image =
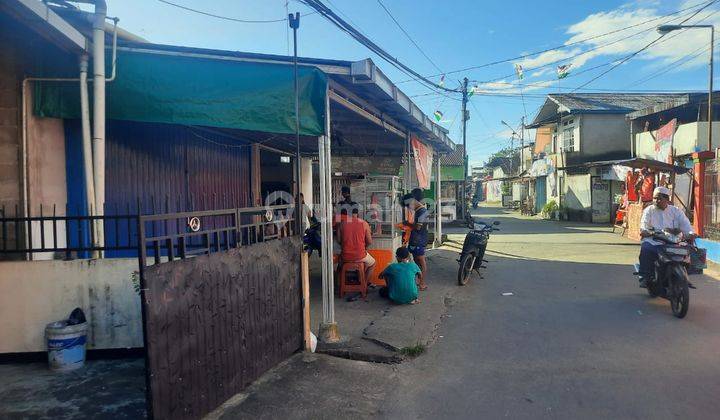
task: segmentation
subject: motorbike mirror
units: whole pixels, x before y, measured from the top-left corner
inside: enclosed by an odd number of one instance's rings
[[[501,222],[499,221],[494,221],[493,224],[494,225],[496,226],[501,224]]]

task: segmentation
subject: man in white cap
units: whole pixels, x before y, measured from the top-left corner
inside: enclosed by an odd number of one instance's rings
[[[664,244],[660,241],[653,239],[652,234],[652,230],[659,232],[665,230],[672,234],[676,235],[682,233],[686,240],[693,240],[696,236],[688,219],[682,210],[670,204],[670,197],[671,193],[668,188],[660,186],[654,189],[653,194],[654,204],[645,208],[642,215],[640,226],[640,232],[642,239],[641,249],[639,258],[641,275],[640,280],[640,287],[646,287],[646,279],[654,274],[654,264],[658,257],[658,248]]]

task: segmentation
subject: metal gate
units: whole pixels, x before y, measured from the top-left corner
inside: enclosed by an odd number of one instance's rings
[[[718,159],[706,161],[705,177],[704,181],[705,185],[703,201],[704,209],[704,232],[706,237],[712,240],[720,240],[720,171],[718,167]]]
[[[301,285],[299,276],[300,238],[293,234],[293,220],[287,216],[292,206],[268,207],[141,216],[138,223],[139,241],[139,258],[145,343],[147,358],[148,413],[153,418],[197,419],[209,413],[271,368],[301,348],[303,343]],[[167,225],[182,225],[184,229],[170,230]]]

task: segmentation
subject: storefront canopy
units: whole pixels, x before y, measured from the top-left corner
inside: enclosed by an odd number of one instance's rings
[[[286,134],[295,133],[294,110],[294,84],[293,67],[276,63],[244,62],[162,54],[150,54],[120,50],[118,55],[116,80],[107,84],[107,110],[109,119],[217,127]],[[325,98],[328,78],[320,69],[308,66],[299,66],[301,134],[315,136],[324,134],[325,121]],[[75,84],[43,82],[36,85],[34,107],[35,114],[42,117],[80,118],[79,90]]]

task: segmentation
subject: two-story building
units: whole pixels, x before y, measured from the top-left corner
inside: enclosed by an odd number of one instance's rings
[[[536,188],[536,192],[545,190],[547,200],[555,200],[569,219],[599,223],[610,222],[614,198],[621,193],[622,182],[603,175],[603,167],[597,162],[609,162],[631,158],[630,122],[625,118],[626,114],[680,98],[682,95],[666,94],[571,93],[564,94],[549,94],[534,120],[528,127],[537,129],[536,147],[542,147],[549,164],[554,168],[556,183],[555,188]]]

